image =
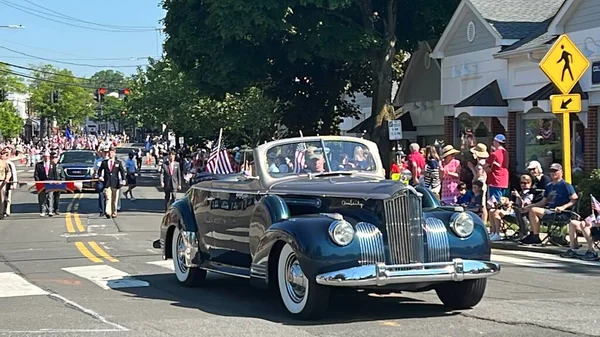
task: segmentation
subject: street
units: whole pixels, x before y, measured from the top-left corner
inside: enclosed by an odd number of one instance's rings
[[[493,251],[493,260],[502,263],[502,273],[490,279],[484,300],[472,310],[460,312],[446,312],[434,292],[379,295],[362,293],[357,296],[341,295],[332,298],[328,317],[322,321],[306,322],[290,320],[276,296],[251,288],[247,280],[211,274],[205,287],[190,289],[178,285],[173,274],[172,260],[162,261],[159,249],[152,249],[152,241],[157,239],[163,204],[155,172],[151,167],[145,167],[138,181],[143,185],[134,190],[136,201],[122,199],[122,210],[116,220],[99,217],[96,193],[65,194],[61,198],[61,215],[40,219],[36,196],[24,186],[13,194],[12,215],[0,223],[0,336],[320,336],[363,336],[384,335],[419,336],[599,336],[596,282],[600,274],[599,263],[563,259],[555,255],[514,251]],[[20,179],[33,180],[30,168],[18,166]]]

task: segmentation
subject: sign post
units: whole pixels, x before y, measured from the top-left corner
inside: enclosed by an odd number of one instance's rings
[[[552,82],[563,94],[550,96],[552,111],[553,113],[562,115],[563,164],[564,178],[567,182],[571,183],[571,158],[570,113],[576,113],[581,111],[581,95],[577,94],[571,94],[570,92],[586,71],[590,64],[587,59],[567,35],[563,34],[556,41],[542,60],[539,65],[541,69]]]

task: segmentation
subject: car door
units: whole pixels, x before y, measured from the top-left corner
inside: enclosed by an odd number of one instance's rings
[[[215,197],[214,204],[219,206],[211,208],[212,218],[211,227],[209,236],[213,239],[214,244],[211,253],[211,259],[216,262],[233,266],[249,268],[251,263],[249,240],[249,229],[256,196],[258,192],[256,181],[214,181],[211,190]]]
[[[192,187],[190,193],[191,193],[190,200],[192,207],[192,209],[197,226],[197,236],[199,240],[199,247],[201,252],[206,256],[210,256],[210,252],[211,248],[214,243],[212,238],[208,235],[211,227],[212,218],[210,210],[212,205],[213,198],[210,191],[211,184],[210,180],[209,181],[201,182]]]

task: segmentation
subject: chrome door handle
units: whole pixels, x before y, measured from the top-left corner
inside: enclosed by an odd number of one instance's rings
[[[216,199],[213,197],[207,197],[206,200],[208,201],[212,201]]]

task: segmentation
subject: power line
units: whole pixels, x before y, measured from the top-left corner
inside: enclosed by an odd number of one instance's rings
[[[142,65],[97,65],[81,63],[69,62],[63,61],[59,61],[54,59],[50,59],[37,56],[21,52],[4,46],[0,46],[1,49],[4,49],[15,53],[33,58],[42,60],[50,62],[65,64],[78,66],[82,66],[96,68],[135,68],[139,67],[146,66],[146,64]]]
[[[160,56],[145,56],[143,57],[125,57],[103,58],[60,58],[54,60],[63,61],[130,61],[146,59],[150,57],[158,59]],[[0,55],[0,59],[4,58],[5,59],[32,59],[32,57],[22,56],[14,56]]]
[[[34,12],[32,12],[30,8],[16,5],[6,1],[0,0],[0,3],[12,8],[46,20],[54,22],[63,24],[69,26],[98,31],[113,32],[122,33],[143,32],[156,31],[157,28],[142,30],[125,30],[121,29],[121,30],[110,29],[94,28],[61,21],[44,16],[49,14],[43,13],[44,15],[37,14]]]
[[[83,20],[70,16],[61,13],[40,5],[32,1],[28,0],[23,0],[26,2],[51,13],[57,14],[61,17],[67,19],[80,22],[98,26],[105,27],[121,29],[157,29],[152,26],[136,26],[118,25],[104,24]]]
[[[4,73],[29,79],[36,81],[46,82],[61,85],[67,86],[78,87],[86,89],[98,89],[98,86],[83,85],[85,84],[70,83],[58,81],[42,78],[40,78],[25,74],[16,72],[10,70],[0,69],[0,73]],[[123,88],[113,88],[107,87],[106,89],[110,91],[117,91]]]
[[[22,66],[16,65],[9,63],[0,61],[0,64],[3,64],[8,66],[25,70],[34,71],[39,73],[52,75],[70,78],[87,81],[87,82],[91,82],[91,79],[87,78],[79,77],[71,75],[62,74],[54,72],[46,71],[40,69],[36,69]]]

